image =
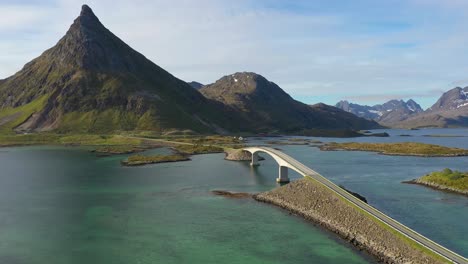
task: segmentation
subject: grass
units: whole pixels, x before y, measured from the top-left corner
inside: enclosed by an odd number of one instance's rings
[[[127,154],[144,151],[146,149],[141,147],[128,145],[119,145],[115,146],[114,145],[110,146],[100,146],[93,150],[93,152],[97,153],[99,155],[110,155]]]
[[[1,109],[0,114],[0,123],[2,123],[2,119],[7,119],[12,116],[12,120],[10,120],[4,124],[0,126],[0,134],[14,134],[13,129],[26,121],[32,114],[40,111],[45,105],[49,95],[45,95],[29,103],[19,107],[14,108],[10,107]]]
[[[118,135],[99,135],[82,134],[78,135],[66,135],[59,138],[59,143],[64,144],[68,144],[91,145],[111,145],[116,146],[131,145],[135,146],[136,145],[141,145],[143,141],[142,139],[130,138]]]
[[[241,144],[242,142],[237,138],[229,136],[222,136],[215,135],[211,136],[186,136],[182,137],[178,136],[172,137],[165,137],[165,139],[170,140],[174,140],[174,141],[190,143],[197,145],[220,145]]]
[[[125,166],[137,166],[149,164],[168,162],[186,161],[190,160],[187,156],[178,154],[173,154],[175,155],[156,155],[150,156],[138,155],[130,156],[127,160],[120,162]]]
[[[53,144],[57,144],[60,138],[60,136],[53,134],[25,134],[23,135],[0,135],[0,146],[6,146],[29,145],[36,145]]]
[[[430,173],[418,179],[418,182],[433,184],[439,185],[450,188],[462,191],[468,191],[468,172],[462,172],[446,168],[445,170]]]
[[[142,145],[143,141],[142,139],[130,138],[117,135],[93,135],[87,134],[67,135],[63,135],[47,133],[36,133],[34,134],[8,135],[0,135],[0,146],[30,145],[43,145],[47,144],[52,145],[75,145],[98,146],[138,146]]]
[[[131,134],[116,135],[78,134],[64,134],[42,133],[33,133],[35,134],[9,135],[4,135],[0,134],[0,146],[31,145],[71,145],[94,146],[101,146],[94,151],[106,153],[129,153],[136,148],[143,148],[150,145],[177,145],[174,147],[179,153],[190,154],[217,153],[222,152],[226,148],[236,149],[246,147],[238,142],[239,140],[232,137],[221,136],[187,137],[162,137],[156,138],[156,136],[148,137],[148,139],[135,137]]]
[[[423,156],[427,157],[448,156],[464,156],[468,155],[468,150],[464,149],[447,147],[443,146],[428,144],[412,142],[394,143],[357,143],[353,142],[347,143],[341,143],[331,142],[333,143],[328,143],[321,147],[321,150],[339,150],[362,151],[367,151],[378,152],[382,154],[391,155]]]
[[[206,145],[179,145],[174,147],[175,150],[180,153],[187,155],[201,154],[212,153],[219,153],[224,151],[224,148],[216,146]]]

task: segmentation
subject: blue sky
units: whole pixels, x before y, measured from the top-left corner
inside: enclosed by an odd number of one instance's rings
[[[306,103],[324,102],[332,105],[342,99],[363,104],[382,103],[391,99],[414,99],[424,107],[428,107],[445,91],[456,86],[468,86],[468,32],[466,28],[468,17],[468,1],[460,0],[394,0],[382,1],[364,0],[318,1],[260,0],[202,0],[140,1],[104,0],[82,2],[73,0],[28,0],[18,1],[0,0],[0,79],[8,77],[17,71],[26,63],[54,45],[65,32],[78,14],[83,3],[88,4],[107,27],[131,46],[159,65],[183,80],[210,83],[225,75],[240,71],[252,71],[263,75],[280,86],[295,98]]]

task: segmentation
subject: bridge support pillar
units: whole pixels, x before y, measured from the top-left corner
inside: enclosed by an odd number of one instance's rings
[[[279,166],[279,177],[275,180],[279,183],[289,183],[290,181],[288,177],[288,168],[284,166]]]
[[[259,166],[259,164],[258,159],[259,161],[258,153],[256,152],[252,154],[252,159],[250,165],[253,166]]]

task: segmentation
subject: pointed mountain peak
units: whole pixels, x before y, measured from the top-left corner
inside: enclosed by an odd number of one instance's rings
[[[47,52],[49,56],[50,60],[54,60],[58,65],[74,66],[90,70],[109,71],[115,72],[119,71],[123,72],[134,71],[139,68],[152,64],[148,61],[142,55],[135,51],[116,36],[103,25],[89,6],[83,4],[80,15],[75,20],[63,38],[58,42],[56,46]]]
[[[92,10],[88,5],[84,4],[83,6],[82,4],[82,8],[80,16],[93,15],[94,15],[93,11]]]
[[[87,27],[92,27],[97,25],[101,25],[100,21],[99,20],[92,10],[88,5],[83,5],[79,17],[75,20],[75,24],[78,24],[83,25]]]

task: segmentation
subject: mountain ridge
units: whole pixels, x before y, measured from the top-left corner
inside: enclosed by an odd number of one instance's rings
[[[403,121],[410,117],[423,111],[419,104],[417,104],[412,98],[407,101],[393,99],[389,101],[382,104],[377,104],[372,106],[362,105],[351,103],[345,100],[338,102],[335,106],[348,112],[352,113],[356,115],[370,120],[374,120],[385,126],[391,126],[396,123]]]
[[[247,113],[237,105],[211,98],[195,89],[187,83],[177,78],[133,49],[104,26],[88,5],[83,5],[80,15],[76,18],[66,33],[55,45],[27,64],[15,74],[0,82],[0,132],[21,133],[54,131],[60,133],[107,133],[118,131],[149,130],[159,132],[167,130],[191,130],[198,133],[257,132],[279,131],[291,133],[310,128],[327,128],[366,129],[378,127],[377,123],[370,122],[353,116],[343,115],[331,109],[318,111],[294,100],[278,86],[262,77],[258,77],[261,89],[252,93],[246,91],[250,86],[235,86],[239,95],[255,98],[255,102],[242,101],[252,112]],[[268,104],[259,104],[259,109],[251,108],[253,104],[267,100]],[[282,108],[289,116],[276,109],[277,105],[292,106]],[[201,91],[208,91],[213,84],[202,87]],[[279,123],[276,117],[281,117]]]
[[[220,102],[233,108],[242,113],[244,118],[248,120],[254,120],[257,124],[257,129],[262,129],[266,127],[283,128],[287,131],[295,131],[313,128],[340,129],[352,129],[358,127],[365,129],[377,128],[380,127],[377,123],[362,119],[335,108],[325,108],[323,104],[314,108],[295,100],[275,83],[258,74],[251,72],[238,72],[233,74],[224,76],[212,84],[206,85],[199,90],[207,98]]]
[[[0,85],[0,107],[5,108],[9,107],[14,108],[28,104],[44,96],[48,98],[40,111],[35,111],[17,127],[17,131],[46,131],[57,130],[62,132],[81,131],[85,132],[140,129],[159,130],[166,128],[191,128],[197,131],[213,131],[229,123],[224,121],[225,117],[212,110],[211,107],[218,109],[223,106],[215,107],[201,95],[186,84],[152,62],[126,44],[106,28],[101,23],[88,6],[84,5],[79,17],[73,23],[67,32],[54,47],[47,50],[37,58],[25,65],[22,70],[7,79]],[[179,116],[174,118],[169,116]]]
[[[341,101],[336,104],[337,107],[356,114],[362,117],[375,120],[385,126],[401,128],[436,127],[468,127],[468,87],[455,87],[443,93],[435,103],[424,111],[414,100],[410,99],[406,102],[402,100],[392,100],[382,105],[368,106],[364,106],[357,104],[350,103],[347,101]],[[376,113],[385,109],[384,106],[390,102],[394,105],[400,105],[400,107],[382,112],[380,116]]]
[[[443,93],[437,101],[429,108],[425,111],[398,124],[397,127],[468,127],[468,87],[462,88],[458,86]]]

